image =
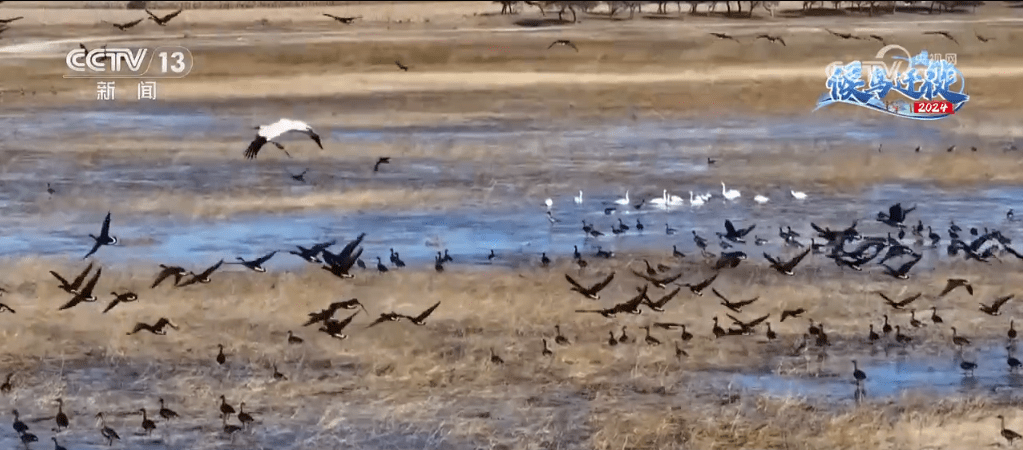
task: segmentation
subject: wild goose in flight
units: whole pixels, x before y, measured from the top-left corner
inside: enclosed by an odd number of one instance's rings
[[[14,314],[17,312],[5,303],[0,303],[0,313],[7,312]]]
[[[622,313],[640,314],[641,312],[640,306],[646,301],[649,301],[647,294],[648,287],[645,285],[637,291],[639,291],[638,295],[627,301],[616,305],[610,308],[594,310],[576,310],[577,313],[585,313],[590,312],[600,314],[606,318],[614,318],[617,314]]]
[[[157,25],[161,26],[165,26],[169,21],[177,16],[183,12],[182,9],[162,17],[158,16],[154,14],[147,9],[144,11],[150,16],[150,20],[153,20]]]
[[[887,224],[893,227],[901,228],[905,227],[904,222],[908,214],[916,209],[916,206],[904,210],[899,202],[890,207],[888,213],[878,212],[877,217],[877,221]]]
[[[378,172],[379,168],[382,164],[389,164],[390,162],[390,157],[380,157],[377,161],[374,166],[374,172]]]
[[[680,291],[682,287],[677,287],[676,289],[670,292],[662,297],[656,301],[652,301],[648,298],[644,299],[643,303],[652,310],[656,312],[664,312],[664,306],[677,295]]]
[[[688,287],[692,293],[698,296],[703,296],[702,291],[708,287],[717,277],[719,273],[715,273],[715,274],[699,283],[695,285],[687,283],[682,286]]]
[[[926,31],[928,32],[923,32],[924,35],[939,35],[944,37],[954,42],[958,45],[958,42],[949,32],[945,31]]]
[[[94,239],[95,243],[91,250],[82,258],[85,259],[95,253],[102,245],[116,245],[118,241],[116,237],[110,235],[109,232],[111,216],[109,211],[104,220],[100,234],[98,237],[91,234],[88,236],[93,239]]]
[[[103,22],[109,24],[123,32],[137,25],[142,22],[146,18],[141,18],[134,21],[129,22],[125,23],[115,23]]]
[[[235,262],[225,264],[235,264],[242,265],[256,272],[265,273],[266,269],[261,266],[274,256],[278,252],[275,250],[262,257],[251,261],[247,261],[241,257],[235,257],[240,262],[234,263]]]
[[[85,286],[75,294],[73,298],[65,304],[61,306],[58,310],[65,310],[75,306],[84,301],[87,302],[92,302],[97,300],[97,299],[92,292],[95,287],[102,272],[102,268],[99,268]]]
[[[125,333],[129,336],[144,330],[156,335],[166,335],[166,331],[164,328],[169,326],[171,328],[176,330],[179,328],[166,318],[160,318],[155,324],[151,325],[140,322],[136,323],[136,324],[131,332]]]
[[[969,281],[964,279],[953,279],[951,278],[947,280],[945,288],[942,291],[938,296],[939,298],[944,296],[959,287],[964,287],[968,293],[972,296],[973,294],[973,288]]]
[[[340,321],[332,319],[325,320],[322,326],[317,330],[337,339],[344,340],[348,336],[342,333],[343,329],[347,327],[352,321],[359,311]]]
[[[318,243],[307,249],[301,246],[295,246],[300,250],[297,252],[293,251],[289,251],[290,254],[299,256],[309,262],[314,263],[319,263],[323,262],[317,257],[321,252],[332,245],[336,244],[336,240],[331,240],[330,242]]]
[[[115,292],[110,293],[115,296],[115,299],[109,303],[107,307],[101,313],[106,313],[112,309],[118,304],[124,302],[132,302],[137,300],[138,298],[137,294],[129,291],[122,294],[119,294]]]
[[[361,233],[358,237],[347,244],[339,253],[335,255],[325,250],[321,251],[325,265],[323,268],[328,271],[341,278],[351,278],[355,276],[348,273],[352,266],[359,258],[363,252],[363,248],[356,249],[365,237],[366,233]]]
[[[751,334],[756,326],[763,322],[769,317],[770,313],[749,322],[744,322],[740,320],[729,314],[726,314],[726,316],[733,320],[734,323],[739,326],[743,334]]]
[[[399,61],[395,61],[396,66],[401,70],[406,72],[409,70],[409,66],[404,65],[400,62]]]
[[[790,276],[794,276],[793,270],[813,249],[808,249],[787,262],[783,262],[773,257],[765,252],[764,255],[767,260],[771,263],[771,267],[778,271],[780,273]]]
[[[563,46],[572,48],[577,52],[579,51],[576,45],[570,41],[561,39],[563,40],[555,40],[548,46],[548,50],[556,46]]]
[[[402,317],[406,319],[413,324],[420,326],[425,325],[425,321],[427,317],[433,313],[442,302],[439,301],[418,315],[414,316],[402,315]]]
[[[5,25],[24,18],[23,16],[18,16],[13,18],[5,19],[0,19],[0,24]]]
[[[785,319],[789,317],[797,318],[807,311],[803,308],[798,308],[793,310],[783,310],[779,322],[784,322]]]
[[[252,141],[244,153],[245,158],[250,159],[255,159],[261,148],[268,142],[273,144],[290,158],[291,156],[284,148],[284,146],[274,140],[290,132],[302,133],[308,135],[318,146],[321,150],[323,149],[320,137],[307,123],[300,121],[284,118],[272,124],[255,127],[258,130],[256,138]]]
[[[1005,303],[1014,298],[1014,293],[1006,296],[998,298],[989,306],[984,304],[980,304],[980,311],[992,316],[997,316],[1002,314],[999,310]]]
[[[305,174],[310,170],[307,168],[300,173],[296,175],[289,172],[289,176],[296,181],[302,182],[306,182],[305,178]]]
[[[732,40],[738,43],[740,43],[738,40],[730,35],[724,33],[720,33],[712,32],[714,33],[709,33],[710,35],[723,40]],[[709,159],[708,162],[710,161]]]
[[[900,310],[922,296],[922,292],[904,298],[898,302],[894,301],[881,292],[875,292],[880,296],[889,304],[893,309]]]
[[[74,280],[73,282],[69,283],[60,275],[54,271],[50,271],[51,274],[60,281],[61,284],[59,288],[70,294],[75,295],[78,289],[82,284],[95,263],[90,263]]]
[[[613,279],[615,275],[615,272],[611,272],[604,280],[597,283],[588,288],[585,288],[573,279],[567,274],[565,274],[565,279],[573,286],[570,290],[575,291],[590,299],[599,300],[599,296],[598,293],[606,287]]]
[[[302,326],[308,326],[318,322],[323,322],[332,318],[336,311],[342,309],[351,310],[357,308],[362,308],[364,312],[368,313],[358,299],[352,298],[353,299],[331,303],[328,307],[318,312],[309,313],[308,316],[311,318]]]
[[[221,259],[215,264],[199,274],[189,271],[188,274],[191,275],[191,278],[181,283],[176,285],[176,287],[183,287],[198,283],[207,284],[211,282],[210,276],[218,269],[222,266],[225,260]]]
[[[856,36],[849,33],[841,33],[833,31],[829,29],[825,28],[825,31],[835,36],[846,40],[851,39],[860,40],[863,39],[857,36]]]
[[[381,313],[377,319],[365,328],[370,328],[382,323],[387,322],[396,322],[402,319],[404,316],[401,314],[393,312],[387,313]]]
[[[724,296],[720,292],[715,289],[717,288],[712,288],[712,292],[719,298],[722,300],[721,306],[722,305],[731,310],[737,313],[741,313],[741,308],[749,305],[755,302],[759,299],[759,296],[753,298],[748,300],[741,301],[735,302],[731,302]]]
[[[663,289],[669,284],[674,282],[682,276],[682,271],[673,276],[669,276],[662,278],[658,278],[641,273],[637,271],[633,270],[633,273],[637,276],[652,283],[655,287]]]
[[[744,229],[736,229],[730,220],[726,219],[724,223],[726,231],[726,233],[717,233],[717,236],[738,243],[745,243],[744,237],[755,228],[756,224],[754,224]]]
[[[786,46],[785,41],[779,36],[772,36],[768,34],[761,34],[755,37],[755,39],[766,39],[770,42],[772,43],[777,42],[784,46]]]
[[[356,20],[361,18],[361,16],[349,17],[341,17],[329,14],[323,13],[323,17],[324,16],[334,19],[334,20],[343,24],[350,25]]]
[[[882,264],[882,267],[885,269],[886,273],[897,279],[908,279],[909,277],[908,273],[916,263],[918,263],[922,258],[922,254],[921,254],[904,264],[897,269],[893,269],[886,265]]]
[[[177,286],[180,282],[182,278],[187,272],[183,267],[177,266],[168,266],[160,263],[161,270],[151,286],[151,290],[156,287],[166,279],[172,276],[175,277],[174,286]]]

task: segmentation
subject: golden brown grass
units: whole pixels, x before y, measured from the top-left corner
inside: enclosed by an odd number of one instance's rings
[[[5,316],[0,338],[9,343],[3,359],[16,374],[11,404],[29,418],[52,416],[51,398],[64,397],[75,425],[66,439],[96,440],[88,416],[103,409],[123,437],[140,422],[137,416],[117,415],[143,406],[155,411],[159,395],[185,417],[182,422],[158,424],[166,439],[203,449],[225,440],[218,432],[217,397],[223,393],[234,406],[244,400],[262,424],[237,439],[254,445],[284,431],[321,447],[344,437],[364,448],[385,446],[388,439],[417,439],[437,445],[467,443],[522,448],[581,445],[592,448],[892,448],[929,446],[952,449],[965,442],[997,442],[997,422],[991,418],[1007,407],[992,400],[954,398],[937,402],[908,395],[889,405],[876,401],[861,409],[802,400],[764,397],[709,387],[703,369],[767,368],[770,360],[785,353],[806,325],[805,318],[773,323],[781,342],[765,343],[763,337],[709,338],[709,318],[726,312],[709,293],[700,298],[683,291],[663,315],[630,316],[612,321],[572,311],[620,301],[632,294],[639,280],[616,263],[617,279],[595,302],[568,291],[563,275],[566,269],[585,283],[613,268],[595,260],[584,275],[565,267],[484,270],[450,265],[444,274],[415,268],[381,275],[360,272],[354,280],[341,281],[318,269],[265,274],[227,270],[214,274],[212,284],[175,289],[167,285],[148,289],[157,267],[105,268],[97,293],[132,289],[141,299],[100,314],[110,296],[60,313],[54,309],[66,300],[46,271],[73,273],[85,264],[24,258],[6,262],[7,302],[18,314]],[[976,301],[986,301],[1023,283],[1023,277],[1011,268],[993,272],[974,266],[950,265],[901,284],[863,273],[837,277],[828,265],[818,274],[808,266],[794,279],[746,265],[723,274],[714,286],[734,298],[762,297],[739,317],[748,318],[798,306],[808,308],[806,316],[825,321],[836,355],[863,353],[866,319],[877,323],[883,311],[904,325],[907,317],[889,312],[872,290],[881,289],[894,295],[905,285],[926,292],[916,307],[938,305],[945,320],[978,342],[1001,335],[1015,308],[1010,302],[1004,319],[990,319],[975,311]],[[352,296],[363,300],[371,316],[357,315],[344,342],[301,327],[307,313]],[[613,349],[606,346],[607,331],[625,324],[634,339],[644,336],[638,327],[654,320],[686,322],[697,337],[684,345],[691,356],[676,362],[672,351],[677,332],[653,331],[663,345],[623,344]],[[443,302],[424,327],[391,322],[366,330],[369,319],[382,312],[416,313],[437,301]],[[946,274],[969,277],[978,289],[974,298],[960,292],[932,301]],[[151,322],[166,316],[182,328],[163,336],[125,334],[136,321]],[[911,332],[921,346],[948,347],[949,332],[929,327]],[[553,343],[553,325],[560,324],[573,345],[564,348]],[[229,363],[222,368],[213,362],[218,342],[225,345]],[[541,337],[547,338],[556,353],[550,360],[539,355]],[[693,281],[709,272],[687,265],[684,281]],[[507,362],[498,368],[487,362],[491,347]],[[285,343],[288,329],[307,340],[300,346]],[[825,366],[840,374],[847,372],[844,357]],[[271,382],[272,363],[291,379]]]

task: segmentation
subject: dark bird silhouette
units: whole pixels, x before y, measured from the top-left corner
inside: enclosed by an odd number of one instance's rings
[[[20,421],[20,416],[18,410],[13,410],[12,413],[14,416],[13,428],[19,435],[26,432],[30,429],[24,422]]]
[[[439,301],[418,315],[414,316],[402,315],[402,317],[406,319],[415,325],[419,325],[420,326],[425,325],[426,318],[430,316],[439,306],[441,302]]]
[[[362,308],[365,313],[366,312],[364,307],[358,299],[354,298],[353,299],[332,303],[326,308],[318,312],[309,313],[308,316],[311,318],[302,326],[308,326],[318,322],[323,322],[332,318],[336,311],[343,309],[349,310],[357,308]]]
[[[295,181],[304,182],[306,182],[305,178],[305,174],[310,170],[307,168],[300,173],[296,175],[288,173]]]
[[[773,36],[766,34],[760,34],[754,39],[766,39],[770,42],[777,42],[783,45],[784,46],[786,46],[785,42],[781,37],[777,36]]]
[[[150,20],[153,20],[157,25],[161,26],[165,26],[169,21],[177,16],[183,12],[181,8],[177,11],[162,17],[156,15],[151,12],[147,9],[144,11],[150,16]]]
[[[985,37],[975,32],[975,37],[980,41],[984,43],[986,43],[992,40],[994,40],[994,38],[991,38]]]
[[[642,327],[646,332],[644,340],[647,344],[653,346],[659,346],[662,342],[650,335],[650,326],[644,326]]]
[[[60,445],[58,442],[56,437],[51,437],[51,439],[54,443],[54,450],[69,450],[65,447]]]
[[[964,372],[969,374],[969,376],[973,376],[975,370],[978,366],[976,362],[966,361],[965,359],[960,362],[960,367]]]
[[[738,243],[745,243],[743,238],[757,226],[754,224],[744,229],[736,229],[730,220],[726,219],[724,223],[726,233],[716,233],[720,237]]]
[[[344,340],[348,336],[342,333],[343,329],[347,327],[352,321],[359,311],[357,311],[342,321],[331,319],[324,321],[322,326],[317,330],[337,339]]]
[[[850,33],[840,33],[829,29],[824,30],[831,34],[842,39],[848,40],[849,39],[861,40],[863,38],[861,38]]]
[[[682,287],[678,287],[665,295],[656,301],[653,301],[648,298],[644,297],[643,304],[647,305],[650,309],[656,312],[664,312],[664,306],[677,295],[680,291]]]
[[[490,348],[490,361],[491,363],[496,365],[500,365],[504,364],[504,360],[499,356],[497,355],[493,349],[494,348]]]
[[[125,23],[111,23],[109,24],[121,31],[125,31],[137,25],[142,22],[146,18],[141,18],[134,21],[129,22]]]
[[[939,35],[944,37],[954,42],[958,45],[958,42],[949,32],[945,31],[926,31],[928,32],[923,32],[924,35]]]
[[[900,279],[908,279],[909,277],[908,273],[914,266],[917,263],[922,259],[922,254],[919,254],[913,259],[905,263],[897,269],[893,269],[886,265],[882,264],[882,266],[885,270],[887,274],[895,278]]]
[[[542,352],[543,357],[544,356],[553,356],[553,352],[549,349],[547,341],[544,337],[542,340],[543,347]]]
[[[239,406],[238,419],[242,423],[243,427],[248,427],[248,425],[254,422],[254,418],[249,414],[244,411],[245,402],[241,402]]]
[[[347,244],[339,253],[335,255],[322,249],[323,258],[326,265],[322,268],[328,271],[340,278],[351,278],[355,275],[349,273],[351,268],[359,258],[364,250],[360,247],[356,249],[365,237],[365,233],[361,233],[358,237]]]
[[[147,436],[151,435],[151,432],[156,429],[156,425],[154,421],[153,421],[148,418],[146,410],[142,408],[138,411],[142,414],[143,418],[141,425],[142,429],[146,432]]]
[[[151,289],[156,287],[166,279],[172,276],[175,278],[174,285],[177,286],[180,282],[182,278],[187,272],[183,267],[177,266],[168,266],[160,263],[161,270],[151,286]]]
[[[314,263],[319,263],[322,261],[317,257],[321,252],[332,245],[336,244],[336,240],[330,240],[332,241],[317,244],[307,249],[301,246],[295,246],[300,250],[297,252],[293,251],[289,251],[290,254],[293,254],[301,257],[307,261]]]
[[[907,297],[897,302],[892,300],[883,293],[878,292],[876,293],[880,296],[894,309],[900,310],[922,296],[922,293],[918,293]]]
[[[656,287],[663,289],[669,284],[675,281],[682,276],[682,272],[679,273],[673,276],[669,276],[661,278],[658,278],[638,272],[638,271],[633,270],[633,273],[637,276],[646,280],[653,284]]]
[[[93,239],[95,243],[91,250],[82,258],[85,259],[97,252],[100,247],[104,245],[116,245],[118,241],[116,237],[110,235],[109,232],[111,216],[109,211],[104,220],[100,234],[98,237],[91,234],[88,236]]]
[[[732,40],[738,43],[740,42],[735,38],[730,35],[723,33],[719,33],[713,32],[715,33],[710,33],[710,35],[723,40]]]
[[[275,250],[255,260],[247,261],[241,257],[235,257],[240,262],[234,263],[235,262],[225,264],[235,264],[242,265],[256,272],[265,273],[266,269],[262,265],[274,256],[278,252]]]
[[[1001,414],[996,417],[999,418],[1001,422],[1001,428],[1000,432],[1001,436],[1007,440],[1010,446],[1014,440],[1023,438],[1020,434],[1016,432],[1005,427],[1005,419]]]
[[[279,371],[275,363],[273,365],[273,369],[274,371],[272,375],[275,380],[287,380],[287,378],[284,374]]]
[[[97,413],[96,417],[100,423],[99,423],[101,434],[108,442],[108,446],[112,446],[113,440],[120,440],[118,433],[113,429],[106,425],[102,412]]]
[[[301,344],[305,341],[303,339],[297,336],[296,337],[290,329],[287,333],[288,334],[288,338],[287,340],[289,344],[297,345]]]
[[[9,306],[3,303],[0,303],[0,313],[7,311],[13,314],[17,312]]]
[[[1014,327],[1014,320],[1010,320],[1010,326],[1007,332],[1007,337],[1010,339],[1015,339],[1017,336],[1017,332]]]
[[[226,418],[232,415],[236,412],[234,408],[226,402],[226,399],[224,395],[220,396],[221,403],[219,409],[222,415],[222,417]]]
[[[957,332],[956,327],[951,327],[953,333],[952,340],[954,345],[960,346],[970,345],[971,341],[967,338],[958,335]]]
[[[179,328],[166,318],[160,318],[155,324],[151,325],[140,322],[135,325],[132,331],[127,333],[127,335],[132,335],[144,330],[156,335],[166,335],[166,331],[163,327],[169,327],[176,330]]]
[[[115,296],[115,299],[109,303],[107,307],[103,311],[104,314],[114,308],[118,304],[124,302],[132,302],[137,300],[138,298],[137,294],[129,291],[118,295],[115,291],[110,293]]]
[[[868,37],[882,43],[882,45],[886,45],[885,39],[883,37],[876,35],[872,34],[868,36]]]
[[[96,301],[96,298],[92,292],[95,287],[102,272],[102,268],[99,268],[85,286],[85,287],[76,293],[72,299],[62,306],[57,310],[64,310],[75,306],[83,301],[88,302]]]
[[[715,273],[715,274],[699,283],[694,285],[690,283],[687,283],[682,286],[688,287],[692,293],[698,296],[703,296],[702,291],[708,287],[715,281],[719,273]]]
[[[12,378],[15,373],[9,373],[5,379],[4,383],[0,385],[0,393],[9,393],[13,390]]]
[[[58,405],[58,411],[55,417],[55,421],[57,426],[57,431],[68,428],[69,424],[69,420],[66,414],[62,411],[63,404],[63,400],[59,397],[56,401]]]
[[[226,363],[226,356],[224,352],[224,348],[222,344],[218,344],[218,353],[215,359],[218,364],[222,365]]]
[[[32,442],[37,442],[38,438],[34,433],[25,432],[18,435],[23,444],[28,448],[28,445]]]
[[[0,24],[1,24],[5,25],[24,18],[23,16],[17,16],[17,17],[6,19],[0,19]]]
[[[354,21],[361,18],[361,16],[349,17],[341,17],[325,13],[322,15],[331,18],[340,23],[348,25],[352,24]]]
[[[555,342],[560,345],[570,345],[569,339],[562,334],[560,328],[560,324],[555,325],[556,334],[555,338]]]
[[[785,319],[789,317],[797,318],[807,311],[803,308],[799,308],[792,310],[784,310],[781,315],[779,322],[784,322]]]
[[[741,301],[735,302],[731,302],[722,294],[714,288],[712,288],[712,292],[720,299],[722,300],[722,305],[731,310],[737,313],[741,313],[741,308],[749,305],[753,303],[759,299],[759,296],[748,300]]]
[[[401,70],[407,72],[409,69],[409,67],[404,65],[400,62],[399,61],[395,61],[396,66]]]
[[[854,366],[854,370],[853,375],[856,382],[858,384],[862,383],[867,378],[865,372],[864,372],[858,368],[857,360],[853,360],[852,362]]]
[[[378,172],[379,168],[381,164],[389,164],[390,162],[390,157],[380,157],[377,161],[374,166],[374,172]]]
[[[221,259],[215,264],[206,269],[203,273],[197,274],[191,271],[188,272],[191,278],[181,283],[176,285],[176,287],[183,287],[198,283],[207,284],[211,282],[210,276],[218,269],[222,266],[225,260]]]
[[[159,401],[160,407],[159,414],[163,419],[168,420],[179,417],[179,416],[176,412],[165,407],[164,399],[160,398]]]
[[[370,328],[382,323],[387,322],[396,322],[402,319],[404,315],[398,313],[392,312],[387,313],[381,313],[376,320],[367,326],[366,328]]]
[[[51,274],[60,281],[61,285],[58,287],[70,294],[77,294],[77,291],[84,281],[86,277],[93,267],[93,263],[90,263],[74,280],[72,283],[68,283],[62,276],[54,271],[50,271]]]
[[[548,50],[555,46],[564,46],[573,48],[577,53],[579,50],[575,44],[568,40],[555,40],[549,45]]]
[[[931,318],[932,322],[936,324],[943,323],[943,319],[939,316],[936,313],[936,307],[932,306],[932,314]]]
[[[945,287],[938,296],[939,298],[944,296],[959,287],[964,287],[971,296],[973,295],[973,288],[971,284],[967,280],[963,279],[952,279],[948,279]]]
[[[1013,298],[1014,298],[1014,293],[1006,296],[998,298],[989,306],[984,304],[980,304],[980,311],[992,316],[997,316],[1002,314],[999,310],[1003,305]]]
[[[49,182],[47,184],[47,193],[51,196],[57,192],[51,187],[51,186]],[[83,47],[84,49],[84,46]]]
[[[585,288],[573,279],[567,274],[565,274],[565,279],[573,286],[570,290],[575,291],[590,299],[599,300],[599,296],[598,293],[608,285],[613,279],[615,275],[615,272],[611,272],[604,280],[597,283],[588,288]]]
[[[790,276],[794,276],[793,270],[813,249],[808,249],[787,262],[783,262],[773,257],[765,252],[764,257],[771,263],[771,267],[783,274]]]

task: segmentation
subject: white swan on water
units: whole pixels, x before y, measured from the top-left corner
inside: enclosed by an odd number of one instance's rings
[[[627,205],[630,203],[629,196],[629,192],[627,189],[627,191],[624,198],[621,198],[615,201],[616,204],[623,205]]]
[[[693,206],[702,206],[705,202],[705,200],[702,195],[694,197],[693,191],[689,191],[690,197],[690,204]]]
[[[682,206],[685,204],[685,200],[681,197],[676,195],[669,195],[667,199],[667,204],[670,206]]]
[[[730,200],[734,200],[741,197],[741,193],[737,190],[733,189],[730,190],[726,189],[725,183],[721,181],[722,187],[722,194],[725,199]]]
[[[548,211],[551,211],[553,205],[553,201],[551,198],[547,198],[545,201],[545,205],[546,205]]]
[[[791,195],[798,200],[804,200],[807,198],[807,194],[805,192],[799,191],[790,190]]]
[[[667,206],[668,196],[665,188],[662,193],[662,196],[648,200],[649,203],[656,206],[663,207]]]
[[[583,191],[581,190],[580,189],[579,194],[577,197],[574,197],[574,200],[576,204],[581,204],[583,201]]]
[[[769,198],[765,196],[761,195],[758,194],[758,195],[754,197],[754,201],[760,204],[763,204],[769,202]]]

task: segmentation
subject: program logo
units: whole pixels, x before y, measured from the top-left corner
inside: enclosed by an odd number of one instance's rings
[[[71,50],[66,57],[66,64],[69,71],[63,78],[182,78],[189,73],[193,65],[192,55],[188,49],[178,46],[166,46],[153,49],[120,47],[116,48],[100,48],[88,50],[82,48]]]
[[[925,51],[914,57],[905,48],[898,45],[887,45],[878,52],[874,61],[832,62],[825,69],[827,77],[826,86],[828,91],[820,97],[815,110],[834,103],[847,103],[902,117],[919,120],[933,120],[945,118],[960,110],[970,98],[965,92],[965,80],[960,70],[956,66],[956,54],[946,54],[944,58],[932,57]],[[891,56],[890,65],[882,60],[890,50],[900,50],[905,56]],[[894,90],[905,99],[887,100],[887,96]]]

